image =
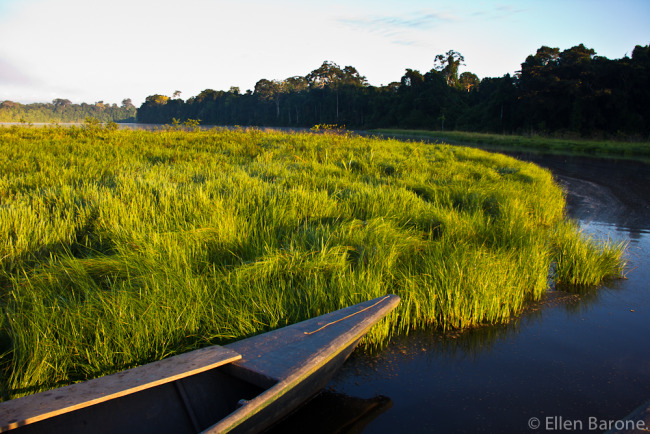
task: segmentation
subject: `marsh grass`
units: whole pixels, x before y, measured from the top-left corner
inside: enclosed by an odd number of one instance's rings
[[[590,236],[583,235],[575,222],[566,221],[556,226],[552,237],[553,241],[555,263],[554,264],[554,280],[557,287],[562,289],[577,290],[590,288],[613,276],[618,277],[624,276],[626,261],[623,257],[623,253],[627,245],[625,241],[615,242],[608,240],[598,240]]]
[[[406,138],[410,137],[420,139],[433,139],[466,145],[488,146],[495,149],[554,154],[572,155],[637,160],[650,162],[650,143],[638,141],[595,140],[581,139],[556,138],[537,135],[526,136],[454,131],[436,131],[414,130],[380,129],[374,131],[382,135]]]
[[[362,345],[377,346],[393,334],[427,326],[444,330],[508,321],[529,300],[539,299],[548,287],[549,268],[555,263],[555,280],[569,286],[590,285],[622,274],[621,246],[588,240],[563,218],[564,196],[549,172],[528,163],[474,149],[364,138],[343,134],[282,133],[253,130],[167,131],[130,131],[88,126],[64,128],[0,127],[0,287],[1,307],[0,358],[2,397],[6,399],[103,375],[207,345],[230,342],[389,293],[400,294],[402,304],[369,333]]]

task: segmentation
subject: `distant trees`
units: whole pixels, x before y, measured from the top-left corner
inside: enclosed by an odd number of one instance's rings
[[[74,104],[68,99],[57,98],[50,103],[44,103],[22,104],[10,101],[3,101],[0,105],[0,122],[82,122],[87,118],[94,118],[101,122],[131,122],[135,120],[136,112],[136,107],[132,104],[130,99],[124,100],[120,108],[115,104],[106,104],[102,101],[92,104]],[[128,105],[125,105],[124,101],[128,101]]]
[[[331,61],[326,61],[304,76],[293,76],[282,80],[261,78],[253,89],[242,93],[238,87],[232,87],[227,91],[207,89],[184,101],[177,90],[170,97],[159,94],[149,95],[137,110],[138,121],[148,123],[168,123],[199,119],[203,124],[226,125],[254,125],[310,127],[316,124],[337,124],[355,128],[393,127],[431,129],[459,129],[474,131],[581,135],[585,136],[620,135],[649,137],[650,126],[650,46],[635,46],[631,57],[611,60],[597,55],[594,50],[581,44],[564,50],[543,45],[521,63],[521,70],[511,76],[480,78],[468,70],[459,74],[460,66],[464,64],[464,56],[453,50],[435,56],[432,69],[426,72],[407,69],[399,80],[380,87],[369,86],[365,77],[353,66],[342,67]],[[131,99],[124,99],[120,106],[99,101],[93,104],[73,104],[69,99],[57,98],[50,103],[22,104],[8,100],[0,102],[0,122],[80,122],[87,118],[94,118],[103,122],[134,121],[136,109]]]
[[[522,67],[518,80],[520,109],[528,115],[524,123],[526,128],[541,131],[572,131],[587,134],[596,131],[623,132],[638,129],[630,124],[628,117],[635,116],[635,110],[631,110],[630,100],[635,98],[633,89],[628,84],[636,74],[632,71],[630,59],[611,60],[596,56],[594,51],[581,44],[561,52],[558,48],[540,47],[535,55],[528,56]],[[643,87],[647,88],[650,83],[646,83]]]
[[[138,110],[137,119],[142,122],[170,123],[172,119],[201,119],[204,124],[229,125],[256,125],[310,127],[316,124],[343,124],[355,128],[391,127],[433,129],[462,129],[472,131],[580,134],[585,136],[650,134],[650,46],[636,46],[631,57],[613,60],[597,56],[594,50],[581,45],[564,50],[543,46],[527,57],[516,74],[482,79],[468,71],[458,74],[465,57],[453,50],[435,56],[432,69],[424,73],[408,68],[399,80],[380,87],[369,86],[365,78],[352,66],[341,67],[334,62],[326,61],[305,76],[295,76],[280,80],[260,79],[253,90],[242,94],[236,87],[226,91],[206,90],[184,102],[180,99],[157,95],[150,96]]]

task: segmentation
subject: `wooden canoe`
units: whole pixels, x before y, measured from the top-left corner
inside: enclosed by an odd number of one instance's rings
[[[197,350],[104,377],[0,403],[0,432],[17,429],[16,433],[64,433],[86,432],[99,433],[132,432],[216,433],[227,432],[247,433],[260,432],[283,418],[322,389],[371,327],[399,304],[399,296],[388,295],[315,318],[223,346],[214,346]]]

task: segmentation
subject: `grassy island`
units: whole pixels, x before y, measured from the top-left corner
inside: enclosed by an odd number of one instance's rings
[[[284,133],[242,129],[133,131],[88,125],[84,127],[0,128],[0,380],[3,400],[106,374],[203,346],[235,340],[392,292],[402,296],[401,306],[366,338],[366,345],[379,344],[393,333],[424,327],[446,329],[508,321],[529,300],[539,299],[549,287],[549,274],[557,287],[582,288],[623,273],[622,246],[585,238],[564,216],[564,195],[548,171],[516,159],[471,148],[356,137],[345,133]]]

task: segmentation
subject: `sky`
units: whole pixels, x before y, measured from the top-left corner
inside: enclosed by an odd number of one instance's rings
[[[304,76],[327,60],[342,66],[354,66],[374,87],[400,80],[407,68],[426,72],[432,69],[435,56],[453,49],[464,56],[465,64],[460,70],[473,72],[481,78],[515,73],[528,56],[544,45],[567,49],[582,43],[600,56],[616,59],[631,55],[635,45],[650,45],[650,0],[644,0],[325,0],[110,0],[0,0],[0,101],[9,100],[22,103],[49,102],[56,98],[68,99],[75,103],[118,103],[129,97],[137,107],[151,94],[171,95],[177,90],[185,100],[207,89],[228,90],[234,85],[244,92],[261,79],[280,80],[293,76]]]

